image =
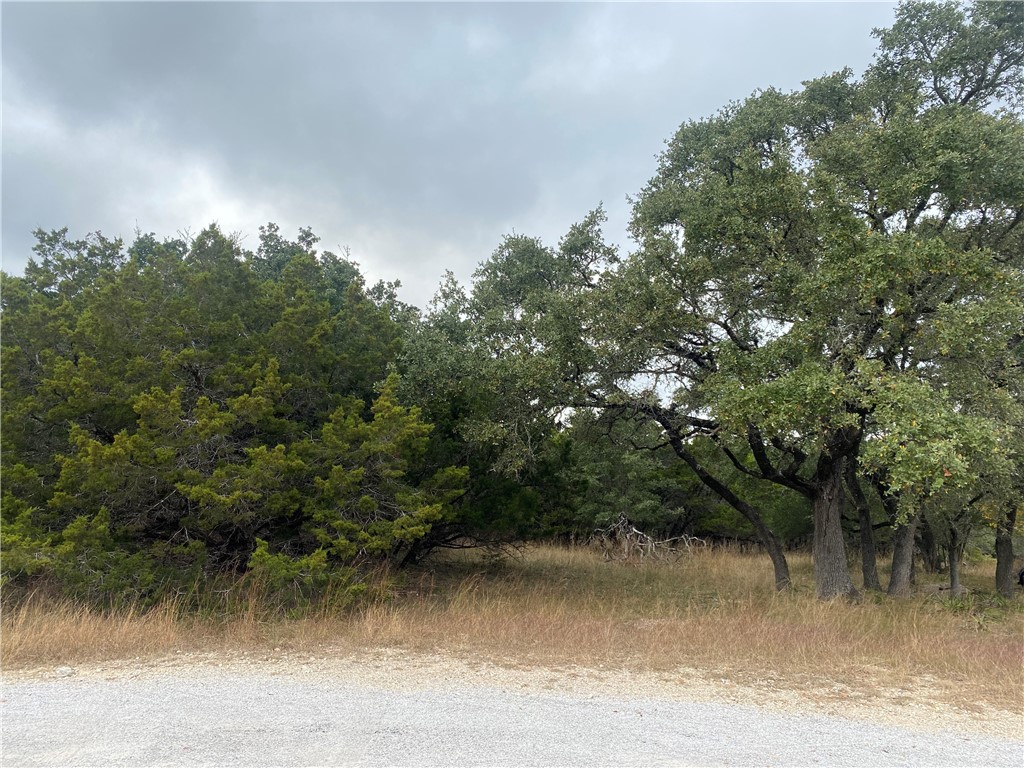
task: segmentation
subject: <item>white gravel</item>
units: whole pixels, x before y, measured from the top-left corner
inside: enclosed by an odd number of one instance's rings
[[[352,657],[197,658],[4,673],[1,713],[3,766],[308,766],[331,765],[386,766],[631,766],[635,765],[832,766],[1024,766],[1024,729],[1017,715],[1003,712],[960,717],[948,708],[930,707],[894,718],[885,712],[886,702],[851,706],[844,717],[811,712],[806,697],[766,696],[762,706],[750,706],[754,690],[719,685],[683,670],[671,676],[582,669],[508,669],[489,664],[386,650]],[[869,723],[860,715],[867,712],[882,713]]]

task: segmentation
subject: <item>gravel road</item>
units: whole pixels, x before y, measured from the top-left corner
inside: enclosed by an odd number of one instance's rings
[[[2,695],[2,766],[147,766],[151,765],[298,766],[331,765],[386,766],[472,765],[519,766],[789,765],[798,766],[1024,766],[1024,741],[966,730],[935,729],[933,722],[914,728],[832,716],[710,701],[700,687],[691,692],[703,700],[688,700],[686,685],[614,673],[590,680],[584,671],[511,671],[439,658],[178,660],[172,663],[48,670],[5,676]]]

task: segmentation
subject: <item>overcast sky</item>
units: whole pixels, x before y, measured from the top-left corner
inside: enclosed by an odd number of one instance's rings
[[[31,250],[33,229],[68,227],[76,238],[95,230],[130,240],[136,227],[163,237],[218,222],[224,231],[242,233],[245,247],[256,248],[259,224],[275,220],[289,236],[310,225],[329,251],[348,247],[369,279],[402,280],[404,300],[425,307],[446,268],[465,281],[508,232],[536,235],[553,245],[572,223],[603,201],[609,239],[627,249],[628,195],[635,195],[655,172],[657,154],[681,122],[705,116],[761,87],[798,88],[801,81],[850,65],[859,74],[870,62],[875,46],[870,30],[892,23],[892,3],[435,4],[431,3],[2,3],[2,269],[20,274]]]

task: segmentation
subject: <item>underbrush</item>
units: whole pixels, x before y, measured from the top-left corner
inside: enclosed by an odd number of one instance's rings
[[[959,598],[922,594],[900,601],[869,593],[858,601],[821,602],[814,597],[810,556],[790,555],[794,588],[785,594],[774,591],[770,564],[765,557],[724,550],[698,550],[676,562],[605,562],[592,549],[537,546],[501,560],[476,553],[452,553],[415,572],[378,573],[363,595],[353,597],[349,587],[300,603],[281,601],[272,590],[232,591],[230,584],[201,597],[186,594],[148,609],[130,608],[107,612],[35,595],[3,611],[1,653],[4,666],[31,666],[166,655],[178,652],[288,651],[346,653],[387,646],[422,652],[471,654],[505,664],[600,665],[666,672],[684,667],[711,669],[733,678],[753,677],[799,681],[831,680],[862,688],[926,680],[952,698],[1024,710],[1024,604],[983,591],[992,581],[993,563],[970,564],[963,578],[975,590]]]

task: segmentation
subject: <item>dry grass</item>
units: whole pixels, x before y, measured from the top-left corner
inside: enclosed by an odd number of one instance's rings
[[[795,555],[791,558],[795,589],[786,595],[774,592],[767,558],[724,551],[703,551],[672,565],[607,563],[590,550],[535,547],[519,558],[495,563],[472,555],[452,556],[406,579],[391,599],[374,600],[343,613],[325,607],[292,619],[275,618],[253,607],[219,617],[186,615],[174,605],[105,615],[75,605],[35,600],[3,613],[2,664],[19,667],[165,655],[180,652],[266,651],[278,647],[296,651],[357,650],[383,646],[481,656],[503,664],[604,666],[667,671],[683,666],[709,669],[738,681],[767,677],[791,687],[814,687],[829,679],[870,695],[872,687],[908,685],[925,680],[938,694],[961,703],[982,703],[1024,712],[1024,616],[1020,600],[1011,603],[978,593],[955,600],[923,595],[903,601],[868,597],[860,602],[820,602],[813,597],[810,557]],[[985,590],[992,582],[992,563],[969,566],[965,582]]]

